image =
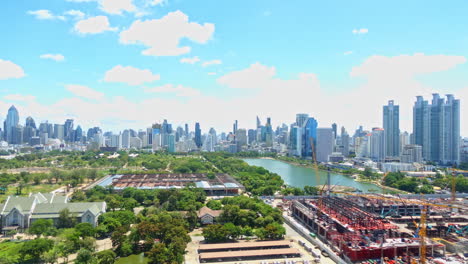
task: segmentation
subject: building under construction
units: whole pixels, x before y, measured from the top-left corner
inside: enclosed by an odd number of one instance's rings
[[[342,258],[349,262],[358,262],[370,259],[375,259],[388,258],[393,259],[400,257],[409,263],[411,257],[420,255],[420,249],[421,239],[413,235],[409,229],[402,228],[377,214],[367,211],[354,202],[340,197],[321,197],[323,198],[299,200],[292,201],[290,207],[291,215],[314,233],[323,241],[328,243]],[[445,254],[445,247],[443,244],[424,238],[425,247],[429,256],[440,255]]]
[[[187,173],[183,174],[179,173],[169,173],[165,174],[135,174],[117,175],[111,176],[108,180],[104,180],[101,185],[103,184],[112,185],[115,190],[121,190],[128,187],[140,189],[160,189],[183,188],[190,185],[203,189],[209,196],[217,196],[236,195],[245,190],[245,187],[229,175],[227,174],[216,174],[210,175],[202,173]]]

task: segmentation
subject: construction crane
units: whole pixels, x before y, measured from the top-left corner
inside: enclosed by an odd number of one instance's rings
[[[458,208],[452,205],[447,205],[428,203],[423,201],[419,201],[411,200],[410,203],[417,204],[421,206],[421,214],[420,218],[419,225],[416,225],[416,221],[411,217],[417,229],[416,230],[415,235],[417,234],[420,240],[420,264],[426,264],[426,248],[427,226],[427,215],[429,206],[449,208]],[[358,194],[346,192],[332,192],[334,193],[367,198],[380,200],[393,201],[399,201],[406,205],[401,197],[399,199],[366,194]],[[414,259],[410,263],[416,263]]]

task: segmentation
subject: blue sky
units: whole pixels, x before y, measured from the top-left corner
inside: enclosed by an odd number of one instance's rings
[[[129,127],[139,129],[166,118],[176,124],[200,122],[205,130],[212,126],[220,130],[229,130],[234,119],[238,119],[241,127],[254,127],[256,114],[263,119],[271,115],[274,125],[293,122],[295,113],[305,112],[317,118],[320,126],[329,126],[334,121],[352,131],[360,124],[369,127],[381,126],[382,105],[393,98],[401,107],[402,130],[411,131],[411,107],[416,95],[423,95],[429,100],[431,92],[452,93],[462,100],[462,118],[465,111],[464,103],[468,98],[468,79],[466,58],[468,51],[468,23],[466,19],[468,5],[466,1],[344,1],[285,1],[153,0],[4,0],[0,12],[0,115],[2,119],[11,103],[19,108],[22,121],[29,114],[39,121],[61,122],[70,116],[85,127],[97,125],[115,131]],[[462,122],[462,135],[467,135],[468,123]]]

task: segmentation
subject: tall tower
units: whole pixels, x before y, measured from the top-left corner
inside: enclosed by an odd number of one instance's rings
[[[455,99],[453,95],[449,94],[447,96],[447,100],[444,106],[444,118],[443,141],[445,144],[443,148],[443,157],[442,162],[448,164],[460,164],[460,99]]]
[[[309,115],[308,114],[300,113],[298,114],[296,114],[296,124],[298,127],[302,127],[309,117]]]
[[[73,133],[73,119],[67,119],[64,125],[64,132],[65,140],[68,141],[73,141],[72,135]]]
[[[201,133],[200,125],[197,121],[197,123],[195,123],[195,143],[198,148],[200,148],[202,146],[202,142]]]
[[[334,123],[332,125],[332,130],[334,134],[334,139],[336,139],[337,135],[337,125],[338,124]]]
[[[9,109],[8,112],[7,117],[5,121],[4,128],[5,134],[5,138],[8,143],[12,143],[13,137],[15,130],[19,123],[19,114],[17,110],[13,104]]]
[[[390,100],[387,105],[383,107],[383,128],[385,132],[386,156],[395,157],[399,156],[400,152],[400,140],[399,117],[399,106],[394,104],[394,100]]]
[[[413,132],[414,144],[422,146],[423,158],[426,160],[431,160],[430,149],[430,143],[431,145],[430,136],[430,106],[426,100],[424,100],[422,96],[417,96],[417,99],[413,107]]]

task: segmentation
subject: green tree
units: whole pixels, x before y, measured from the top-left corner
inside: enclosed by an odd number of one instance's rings
[[[98,264],[113,264],[115,261],[117,257],[116,253],[111,250],[105,250],[103,251],[97,252],[95,255]]]
[[[86,249],[81,249],[77,252],[77,256],[74,262],[76,264],[96,264],[97,262],[96,258],[93,256],[92,252]]]
[[[31,224],[31,225],[28,232],[31,234],[35,235],[38,237],[40,237],[42,235],[47,233],[53,226],[53,221],[49,219],[39,219],[35,221]]]
[[[29,256],[34,259],[39,259],[42,254],[52,249],[54,243],[52,240],[43,238],[36,238],[38,239],[28,241],[23,244],[19,251],[19,253],[20,257],[24,260],[27,256]]]
[[[76,223],[76,219],[75,216],[74,218],[67,207],[59,212],[59,218],[58,216],[57,224],[58,228],[69,228],[73,227]]]
[[[304,186],[304,193],[307,195],[317,195],[319,192],[319,188],[318,188],[314,186]]]
[[[95,235],[96,231],[96,229],[89,223],[80,223],[76,225],[75,224],[75,229],[79,236],[83,238],[86,237],[92,237]]]
[[[213,210],[218,210],[222,209],[222,203],[218,200],[209,200],[206,205],[209,208]]]
[[[223,226],[224,225],[217,224],[213,224],[207,226],[203,228],[202,234],[207,242],[223,242],[227,240],[229,235],[227,231]]]
[[[173,262],[172,263],[173,256],[171,252],[166,246],[164,243],[158,243],[153,246],[153,247],[148,253],[149,263],[154,264],[172,264]]]

